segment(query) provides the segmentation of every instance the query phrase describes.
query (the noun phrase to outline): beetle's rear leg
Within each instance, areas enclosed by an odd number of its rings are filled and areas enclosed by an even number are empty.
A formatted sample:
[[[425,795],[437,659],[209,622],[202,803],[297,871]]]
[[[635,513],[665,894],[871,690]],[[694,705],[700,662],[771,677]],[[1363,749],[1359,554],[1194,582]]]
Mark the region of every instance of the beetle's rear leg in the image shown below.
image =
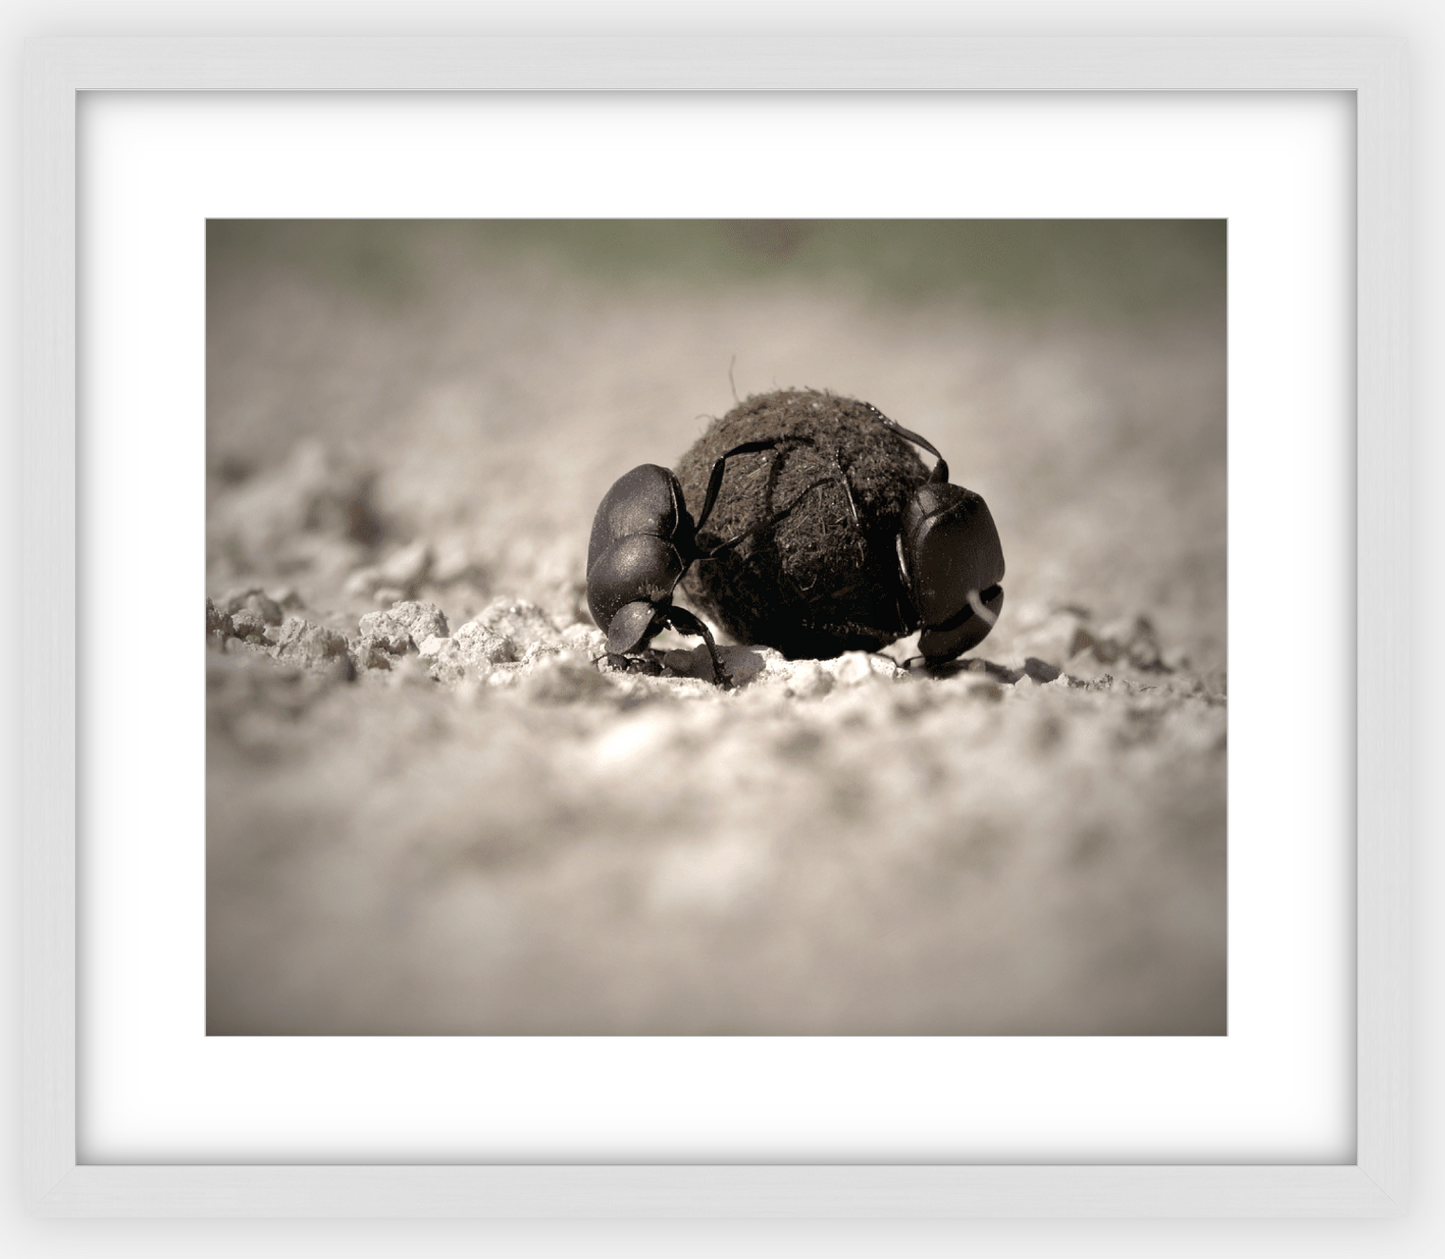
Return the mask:
[[[928,479],[929,484],[946,483],[949,477],[948,466],[940,452],[926,439],[900,425],[870,403],[863,404],[875,415],[884,426],[906,440],[920,446],[935,456],[937,462]]]
[[[832,460],[845,491],[849,512],[854,528],[854,535],[860,555],[866,562],[868,551],[867,540],[864,533],[860,515],[857,506],[851,483],[835,449],[832,453]]]
[[[701,532],[715,505],[725,473],[727,460],[735,456],[748,453],[759,453],[790,443],[813,445],[813,438],[803,435],[795,435],[749,441],[732,448],[717,457],[711,465],[708,484],[702,508],[695,522],[696,531]]]
[[[814,481],[802,490],[791,502],[775,515],[755,523],[739,534],[701,553],[699,559],[712,559],[743,542],[754,535],[779,523],[791,513],[807,494],[820,487],[832,483],[832,477],[825,477]]]

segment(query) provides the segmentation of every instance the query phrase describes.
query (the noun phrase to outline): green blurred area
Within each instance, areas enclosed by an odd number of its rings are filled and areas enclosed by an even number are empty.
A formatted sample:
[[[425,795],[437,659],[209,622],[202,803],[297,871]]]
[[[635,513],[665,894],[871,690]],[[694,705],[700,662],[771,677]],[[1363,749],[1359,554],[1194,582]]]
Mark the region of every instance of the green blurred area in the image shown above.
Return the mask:
[[[1145,317],[1171,310],[1224,304],[1226,282],[1226,224],[1224,220],[476,220],[468,221],[280,220],[211,220],[208,225],[208,263],[214,272],[234,267],[289,267],[378,303],[400,303],[425,292],[447,265],[496,266],[531,261],[615,287],[653,286],[701,291],[784,279],[818,287],[845,286],[893,301],[962,300],[1016,314]]]

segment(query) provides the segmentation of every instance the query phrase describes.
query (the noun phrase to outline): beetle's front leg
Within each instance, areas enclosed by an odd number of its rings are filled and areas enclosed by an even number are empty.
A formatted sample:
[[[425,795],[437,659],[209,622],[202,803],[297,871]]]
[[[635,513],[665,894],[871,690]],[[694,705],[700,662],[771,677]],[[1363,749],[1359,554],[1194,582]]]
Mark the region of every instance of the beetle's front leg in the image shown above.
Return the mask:
[[[706,625],[695,615],[683,608],[674,605],[669,607],[663,615],[668,622],[681,633],[699,636],[703,638],[708,650],[712,665],[714,684],[726,687],[727,682],[721,659],[714,639]]]

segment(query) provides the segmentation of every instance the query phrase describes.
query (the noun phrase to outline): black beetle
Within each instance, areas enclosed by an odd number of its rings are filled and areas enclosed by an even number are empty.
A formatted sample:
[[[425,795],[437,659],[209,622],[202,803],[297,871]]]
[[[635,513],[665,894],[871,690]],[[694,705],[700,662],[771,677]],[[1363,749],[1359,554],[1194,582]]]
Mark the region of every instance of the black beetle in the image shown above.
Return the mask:
[[[721,683],[723,672],[715,641],[706,625],[692,613],[672,603],[674,590],[692,563],[716,556],[784,518],[804,495],[827,480],[815,481],[780,512],[706,551],[698,546],[697,535],[714,508],[730,457],[761,452],[790,441],[812,444],[807,437],[749,441],[726,451],[712,462],[704,505],[695,523],[688,511],[677,476],[667,468],[645,463],[616,481],[598,507],[589,542],[586,579],[588,604],[593,618],[607,635],[608,656],[615,664],[642,651],[656,634],[669,625],[683,633],[701,636],[707,645],[715,683]]]
[[[927,481],[916,490],[904,510],[896,543],[900,577],[913,613],[913,628],[920,628],[919,649],[928,668],[946,664],[984,640],[996,622],[1002,606],[1005,564],[997,529],[985,501],[978,494],[950,483],[948,465],[939,451],[924,438],[902,427],[871,404],[865,404],[887,428],[931,453],[938,460]]]

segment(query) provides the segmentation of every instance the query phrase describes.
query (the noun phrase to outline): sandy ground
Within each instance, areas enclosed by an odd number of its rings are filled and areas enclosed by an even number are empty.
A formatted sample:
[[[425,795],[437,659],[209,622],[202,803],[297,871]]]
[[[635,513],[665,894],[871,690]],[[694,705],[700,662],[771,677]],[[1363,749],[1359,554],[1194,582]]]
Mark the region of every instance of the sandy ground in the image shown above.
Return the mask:
[[[212,229],[208,308],[208,1024],[211,1034],[459,1033],[1220,1034],[1226,1030],[1225,351],[1221,248],[1186,233],[1109,236],[1063,229],[1045,237],[900,233],[895,252],[824,230],[710,225],[603,237],[449,223],[389,229],[286,224]],[[735,646],[726,654],[742,685],[725,692],[702,680],[693,641],[665,638],[676,678],[599,671],[600,636],[585,612],[584,557],[594,508],[616,477],[643,461],[672,465],[733,398],[782,386],[819,387],[872,401],[942,449],[957,481],[987,497],[1008,561],[1004,617],[967,667],[934,679],[860,652],[818,663]]]

